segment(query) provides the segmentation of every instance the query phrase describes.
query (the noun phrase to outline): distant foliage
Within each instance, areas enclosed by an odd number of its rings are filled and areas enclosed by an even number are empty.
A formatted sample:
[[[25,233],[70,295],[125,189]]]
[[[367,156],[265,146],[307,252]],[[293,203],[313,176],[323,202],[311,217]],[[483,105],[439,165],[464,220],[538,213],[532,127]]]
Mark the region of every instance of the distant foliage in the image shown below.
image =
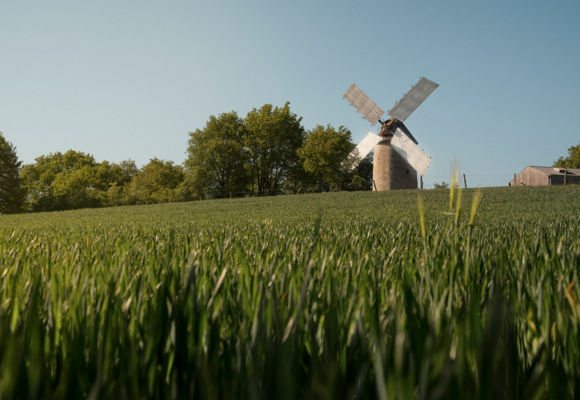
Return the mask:
[[[134,176],[129,186],[128,193],[128,203],[133,204],[144,204],[168,202],[179,200],[178,189],[184,179],[183,168],[178,165],[174,165],[172,161],[165,161],[153,158]]]
[[[372,190],[373,170],[373,153],[371,153],[359,162],[352,172],[351,177],[351,181],[344,187],[348,190],[361,191],[368,190]]]
[[[18,159],[15,147],[3,137],[2,131],[0,133],[0,214],[14,213],[22,211],[26,192],[22,184],[19,174],[21,163]]]
[[[210,117],[204,128],[189,133],[188,157],[185,162],[186,174],[185,190],[189,192],[191,197],[210,195],[214,197],[227,197],[232,193],[236,196],[249,191],[250,175],[247,166],[248,150],[244,145],[244,139],[247,133],[244,121],[234,111]]]
[[[351,132],[346,128],[342,126],[336,129],[329,125],[325,127],[318,125],[307,133],[303,145],[298,149],[297,153],[305,171],[317,178],[320,190],[323,190],[325,185],[332,189],[336,190],[340,189],[342,183],[345,179],[345,177],[350,171],[350,165],[343,165],[348,155],[354,146],[351,142]]]
[[[286,180],[291,180],[301,167],[298,160],[297,151],[303,145],[305,131],[301,124],[302,118],[291,112],[288,101],[283,107],[277,107],[267,104],[258,109],[254,109],[248,113],[245,120],[246,128],[246,133],[244,137],[244,144],[248,152],[247,165],[253,183],[252,187],[260,194],[273,194],[282,189]]]
[[[448,183],[444,182],[440,182],[442,183],[435,183],[434,186],[435,189],[448,189],[449,187]]]
[[[107,161],[97,162],[91,154],[70,150],[64,153],[58,152],[36,158],[35,163],[26,165],[22,168],[21,175],[27,195],[26,208],[30,211],[46,211],[111,206],[127,204],[139,204],[174,201],[183,199],[179,188],[184,179],[182,166],[175,166],[172,162],[153,159],[140,170],[131,159],[116,164]]]
[[[359,160],[347,158],[353,147],[350,131],[344,127],[318,126],[306,133],[301,124],[301,118],[292,112],[288,103],[281,107],[275,107],[269,104],[252,110],[242,119],[234,111],[210,117],[204,128],[190,133],[187,159],[185,163],[185,177],[180,189],[184,198],[225,197],[251,195],[265,195],[330,190],[367,190],[371,187],[368,175],[368,159],[361,169],[353,168]]]
[[[344,127],[318,126],[307,133],[301,123],[302,118],[292,112],[288,102],[281,107],[268,104],[253,109],[243,118],[233,111],[209,117],[205,127],[189,133],[187,157],[183,165],[154,158],[140,170],[131,159],[116,164],[107,161],[97,162],[91,154],[71,150],[38,156],[33,163],[23,166],[17,179],[22,182],[22,190],[6,190],[4,196],[25,198],[23,210],[32,211],[47,211],[122,205],[186,201],[197,199],[271,195],[283,193],[300,193],[320,191],[357,190],[370,190],[372,178],[372,158],[361,160],[351,154],[353,147],[350,131]]]
[[[573,146],[568,149],[568,157],[561,157],[554,163],[553,167],[566,168],[580,168],[580,144],[576,145],[578,146]]]
[[[258,109],[251,110],[243,120],[234,111],[210,117],[204,128],[189,133],[188,158],[185,163],[185,181],[182,187],[185,194],[194,197],[217,197],[240,196],[249,194],[266,195],[276,194],[289,186],[294,186],[301,175],[302,167],[298,161],[297,151],[304,141],[304,129],[301,124],[301,118],[290,111],[289,102],[282,107],[277,107],[267,104]]]
[[[21,175],[27,191],[27,209],[31,211],[41,211],[60,210],[123,204],[123,198],[122,193],[125,187],[131,180],[137,169],[133,161],[125,161],[119,164],[112,164],[106,161],[98,163],[91,154],[70,150],[64,153],[53,153],[36,158],[35,163],[26,165],[22,168]]]

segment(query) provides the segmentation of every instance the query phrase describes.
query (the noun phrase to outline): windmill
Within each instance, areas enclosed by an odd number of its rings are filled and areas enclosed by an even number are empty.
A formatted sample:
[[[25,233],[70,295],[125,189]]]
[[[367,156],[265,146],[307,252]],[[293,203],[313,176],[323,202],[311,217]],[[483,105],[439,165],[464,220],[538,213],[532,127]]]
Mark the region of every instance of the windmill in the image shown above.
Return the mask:
[[[373,190],[412,189],[417,187],[417,171],[423,177],[432,159],[417,146],[418,142],[403,123],[411,114],[439,85],[423,76],[388,112],[391,118],[384,121],[380,119],[384,113],[364,92],[353,83],[343,97],[367,119],[373,126],[380,122],[381,126],[378,134],[370,133],[357,145],[353,152],[363,159],[374,149],[373,174]]]

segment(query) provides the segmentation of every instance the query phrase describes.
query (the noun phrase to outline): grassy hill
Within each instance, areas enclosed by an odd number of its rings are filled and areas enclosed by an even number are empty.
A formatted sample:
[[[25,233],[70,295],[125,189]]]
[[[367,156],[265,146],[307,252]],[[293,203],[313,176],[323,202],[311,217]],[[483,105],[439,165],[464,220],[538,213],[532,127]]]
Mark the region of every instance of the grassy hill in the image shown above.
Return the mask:
[[[382,193],[336,193],[207,201],[5,216],[0,217],[0,398],[49,397],[174,397],[228,398],[451,397],[578,397],[580,390],[580,286],[580,186],[483,189],[477,210],[472,208],[476,190],[463,190],[450,208],[449,190],[424,190],[420,207],[417,190]]]

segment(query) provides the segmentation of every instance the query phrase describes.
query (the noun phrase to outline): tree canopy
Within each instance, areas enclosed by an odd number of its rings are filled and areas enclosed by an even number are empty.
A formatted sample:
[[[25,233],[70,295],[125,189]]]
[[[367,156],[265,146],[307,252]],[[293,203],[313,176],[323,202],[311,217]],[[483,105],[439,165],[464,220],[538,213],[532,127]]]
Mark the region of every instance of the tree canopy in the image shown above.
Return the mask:
[[[348,190],[355,190],[359,191],[364,190],[372,190],[373,168],[373,154],[372,152],[364,158],[358,162],[357,166],[354,168],[350,185],[348,185]],[[359,157],[356,158],[360,159]]]
[[[87,187],[96,185],[91,171],[98,164],[90,154],[70,150],[64,153],[58,152],[41,156],[35,159],[35,163],[26,165],[22,169],[21,174],[28,194],[27,199],[27,207],[33,211],[45,211],[94,206],[98,203],[95,197],[96,193],[86,190],[76,193],[82,184]]]
[[[336,129],[329,125],[325,127],[318,125],[307,133],[303,146],[298,151],[298,155],[304,167],[305,171],[313,175],[317,178],[321,190],[324,184],[335,190],[339,188],[350,168],[343,165],[353,146],[351,142],[351,132],[343,126]]]
[[[199,129],[189,134],[188,158],[185,162],[186,174],[184,191],[195,197],[205,195],[221,197],[246,193],[273,194],[278,192],[301,178],[303,170],[297,154],[304,141],[305,131],[301,124],[301,118],[291,112],[288,102],[282,107],[277,107],[267,104],[258,109],[254,108],[242,119],[234,111],[216,116],[211,116],[203,129]]]
[[[71,150],[38,156],[33,163],[21,167],[9,142],[0,142],[0,150],[4,149],[22,186],[22,191],[4,189],[10,187],[16,188],[16,183],[3,184],[3,196],[25,194],[24,209],[30,211],[48,211],[80,208],[190,200],[205,197],[224,197],[250,195],[269,195],[285,192],[328,190],[370,190],[372,167],[370,159],[360,161],[349,155],[353,147],[350,131],[344,127],[317,126],[307,133],[301,124],[302,119],[291,111],[288,101],[281,107],[268,104],[252,109],[243,119],[234,111],[211,116],[203,128],[189,132],[187,157],[182,166],[169,161],[153,158],[140,169],[132,159],[115,163],[107,161],[98,162],[91,154]],[[10,212],[1,208],[0,212]]]
[[[300,167],[297,155],[297,151],[302,145],[305,133],[301,123],[302,118],[291,112],[288,101],[283,107],[274,107],[270,104],[266,104],[259,109],[254,109],[246,115],[246,132],[243,143],[248,152],[247,165],[254,185],[259,194],[272,194],[278,191],[285,180],[292,177]]]
[[[14,213],[22,211],[26,192],[23,186],[19,175],[21,164],[16,154],[16,150],[14,146],[4,138],[2,132],[0,132],[0,214]]]
[[[154,203],[175,201],[180,199],[177,194],[177,190],[184,178],[183,168],[179,165],[174,165],[173,161],[164,161],[153,157],[132,180],[130,188],[130,202],[142,204],[145,203]]]
[[[565,168],[580,168],[580,144],[568,148],[568,157],[561,157],[554,163],[554,167]]]
[[[127,160],[117,164],[106,161],[98,163],[91,154],[70,150],[64,153],[58,152],[41,156],[35,159],[35,163],[22,166],[21,175],[27,195],[26,208],[31,211],[46,211],[118,205],[130,203],[128,188],[138,170],[133,160]]]
[[[185,162],[188,173],[188,184],[192,186],[191,191],[197,196],[208,194],[219,197],[224,197],[234,193],[246,192],[249,181],[249,175],[245,165],[247,158],[247,151],[244,146],[244,139],[246,135],[245,121],[238,116],[235,111],[210,117],[204,128],[189,133],[188,157]]]

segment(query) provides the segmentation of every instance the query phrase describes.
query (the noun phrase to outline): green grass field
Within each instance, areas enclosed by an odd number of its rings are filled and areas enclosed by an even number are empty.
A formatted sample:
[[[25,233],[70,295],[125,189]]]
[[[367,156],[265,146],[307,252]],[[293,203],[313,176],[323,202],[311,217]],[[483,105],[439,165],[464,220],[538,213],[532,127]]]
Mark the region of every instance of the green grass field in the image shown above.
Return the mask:
[[[476,214],[471,213],[475,190],[464,190],[451,208],[448,190],[423,191],[423,207],[418,206],[418,191],[339,193],[222,200],[7,216],[0,217],[0,398],[307,398],[570,398],[580,398],[580,186],[546,188],[484,188]]]

